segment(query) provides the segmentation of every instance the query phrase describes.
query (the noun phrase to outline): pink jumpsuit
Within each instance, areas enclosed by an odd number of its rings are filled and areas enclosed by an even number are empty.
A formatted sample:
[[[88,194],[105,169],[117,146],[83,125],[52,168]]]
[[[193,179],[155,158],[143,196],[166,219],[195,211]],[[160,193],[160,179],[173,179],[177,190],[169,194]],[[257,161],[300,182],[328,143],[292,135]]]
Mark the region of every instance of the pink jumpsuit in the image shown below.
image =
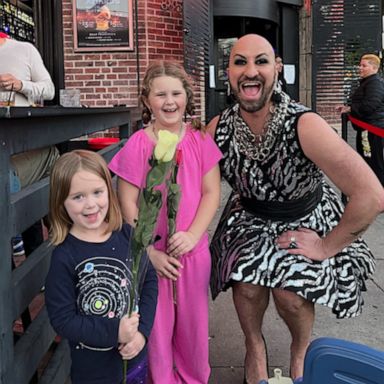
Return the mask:
[[[176,283],[177,304],[173,304],[173,289],[171,280],[159,277],[159,294],[155,320],[148,344],[150,383],[159,384],[207,384],[210,376],[208,336],[208,292],[211,264],[207,234],[205,234],[193,250],[183,256],[180,260],[184,267]],[[210,136],[194,130],[189,125],[184,137],[177,147],[183,152],[178,174],[177,181],[181,188],[181,199],[176,221],[177,231],[189,229],[200,203],[203,176],[217,164],[222,155]],[[145,180],[149,167],[148,160],[152,155],[155,144],[141,129],[131,137],[121,151],[114,157],[109,165],[110,169],[123,179],[140,188],[145,187]],[[160,250],[166,250],[167,226],[165,204],[163,204],[156,231],[162,237],[154,246]]]

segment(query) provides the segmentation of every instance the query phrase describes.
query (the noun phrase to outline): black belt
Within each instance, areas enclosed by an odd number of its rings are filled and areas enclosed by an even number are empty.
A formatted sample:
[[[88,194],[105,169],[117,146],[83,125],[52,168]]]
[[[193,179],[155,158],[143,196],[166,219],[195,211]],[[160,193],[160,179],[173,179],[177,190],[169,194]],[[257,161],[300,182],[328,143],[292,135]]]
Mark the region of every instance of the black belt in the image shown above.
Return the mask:
[[[263,201],[244,197],[240,197],[241,203],[244,209],[264,219],[283,221],[290,221],[298,219],[312,212],[317,205],[321,201],[322,195],[322,185],[320,184],[314,191],[299,199],[293,200],[288,200],[283,202],[277,201]]]

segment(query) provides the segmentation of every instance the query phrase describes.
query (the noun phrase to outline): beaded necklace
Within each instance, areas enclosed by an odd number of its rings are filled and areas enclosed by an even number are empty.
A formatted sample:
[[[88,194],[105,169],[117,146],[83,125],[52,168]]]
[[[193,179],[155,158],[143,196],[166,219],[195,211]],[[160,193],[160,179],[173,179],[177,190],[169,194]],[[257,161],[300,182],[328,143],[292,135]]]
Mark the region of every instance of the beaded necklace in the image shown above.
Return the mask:
[[[234,141],[240,153],[241,153],[249,159],[260,161],[264,160],[268,157],[275,142],[279,131],[285,120],[289,102],[289,96],[281,92],[281,102],[275,104],[271,107],[269,117],[266,121],[263,129],[260,134],[254,134],[242,118],[239,111],[239,105],[236,105],[235,109],[236,113],[234,119],[235,128],[234,131]]]

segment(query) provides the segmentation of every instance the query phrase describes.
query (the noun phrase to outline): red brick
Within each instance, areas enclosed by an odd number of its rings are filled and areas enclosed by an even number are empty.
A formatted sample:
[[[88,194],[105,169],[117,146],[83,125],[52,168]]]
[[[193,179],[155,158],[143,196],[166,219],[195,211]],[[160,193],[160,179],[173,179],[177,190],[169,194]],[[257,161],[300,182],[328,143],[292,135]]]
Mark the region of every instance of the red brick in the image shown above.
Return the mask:
[[[65,87],[73,86],[82,89],[82,100],[86,99],[86,104],[90,106],[101,106],[117,104],[124,104],[137,107],[138,103],[137,98],[137,49],[140,62],[140,78],[142,80],[147,62],[157,59],[170,59],[183,63],[183,18],[182,13],[171,10],[161,11],[162,0],[154,0],[138,1],[138,25],[136,30],[139,43],[134,40],[134,51],[120,52],[74,52],[72,20],[72,2],[68,0],[62,0],[63,6],[64,46],[64,59],[66,63],[64,70]],[[97,100],[101,92],[106,100]],[[108,104],[103,103],[108,100]]]
[[[84,84],[88,87],[96,87],[101,85],[101,82],[99,81],[89,81]]]
[[[94,68],[88,68],[90,67],[84,69],[85,73],[94,73],[99,74],[101,72],[101,68],[100,67]]]

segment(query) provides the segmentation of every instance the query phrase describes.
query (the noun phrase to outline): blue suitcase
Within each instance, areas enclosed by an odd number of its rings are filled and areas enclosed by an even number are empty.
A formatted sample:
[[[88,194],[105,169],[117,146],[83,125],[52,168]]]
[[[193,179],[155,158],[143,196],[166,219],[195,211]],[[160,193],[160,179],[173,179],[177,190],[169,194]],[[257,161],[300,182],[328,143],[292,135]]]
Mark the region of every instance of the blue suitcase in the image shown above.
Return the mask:
[[[327,337],[315,339],[310,345],[306,354],[304,366],[304,375],[303,384],[384,384],[384,351],[377,350],[365,345],[356,343],[350,341]]]

